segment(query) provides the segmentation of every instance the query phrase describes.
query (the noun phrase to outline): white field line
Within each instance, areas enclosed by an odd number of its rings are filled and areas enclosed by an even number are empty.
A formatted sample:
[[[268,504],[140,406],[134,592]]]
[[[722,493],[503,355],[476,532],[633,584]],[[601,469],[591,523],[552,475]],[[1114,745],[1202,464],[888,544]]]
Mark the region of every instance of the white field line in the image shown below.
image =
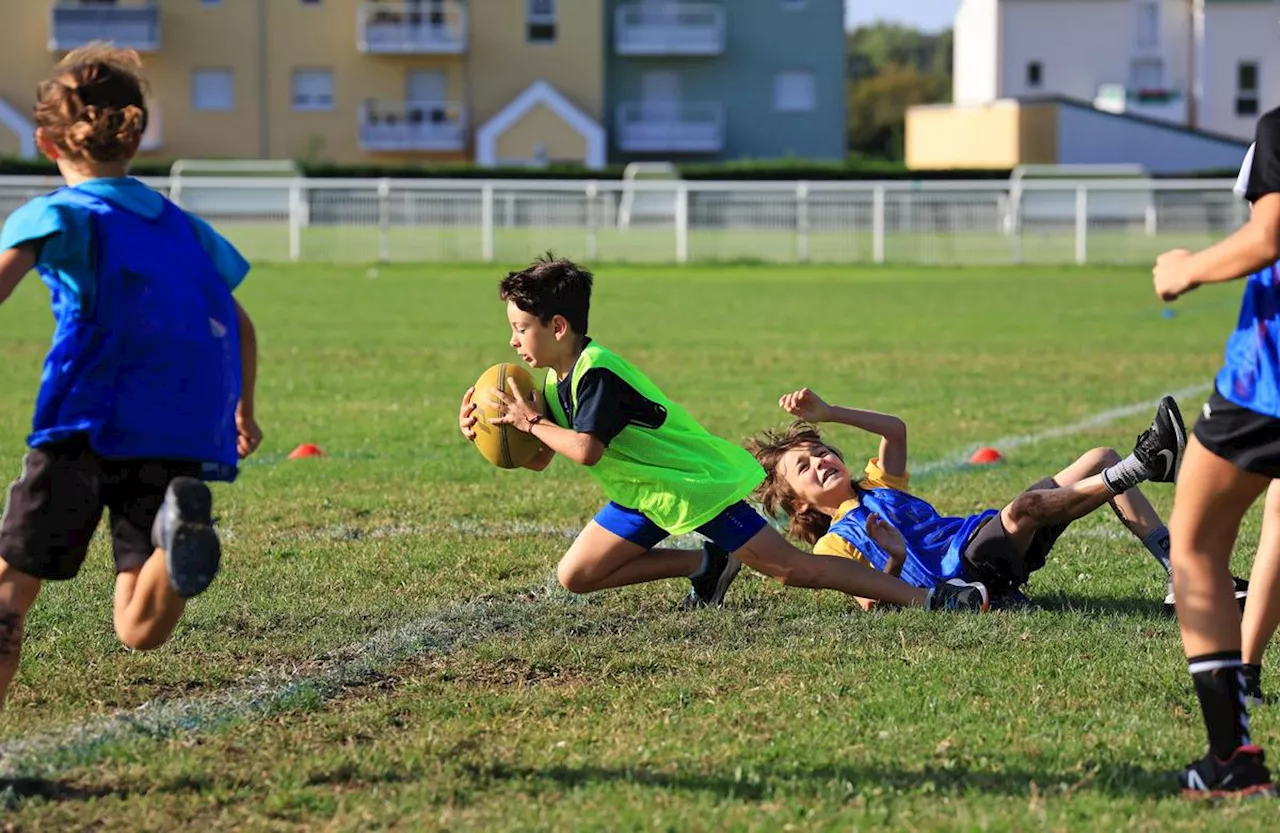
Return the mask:
[[[925,463],[913,469],[912,473],[916,476],[961,468],[965,466],[973,452],[982,447],[994,448],[1004,454],[1011,450],[1035,444],[1047,440],[1065,437],[1102,427],[1123,418],[1139,415],[1152,415],[1159,399],[1132,404],[1097,413],[1076,422],[1029,434],[1013,435],[969,446],[935,461]],[[1212,386],[1210,382],[1175,391],[1171,395],[1178,400],[1185,420],[1194,419],[1199,408],[1188,410],[1182,400],[1208,393]],[[1127,453],[1128,449],[1120,448],[1122,454]],[[1140,428],[1148,427],[1145,421]]]
[[[199,733],[236,720],[289,707],[294,702],[330,699],[346,687],[369,681],[414,657],[431,651],[443,654],[492,634],[498,627],[517,632],[531,604],[517,596],[490,602],[457,602],[437,609],[412,622],[379,633],[320,658],[320,670],[262,672],[225,691],[198,697],[151,701],[137,708],[0,743],[0,778],[44,777],[65,767],[93,760],[104,749],[139,738],[160,738]],[[1005,451],[1090,430],[1152,409],[1154,400],[1111,409],[1070,424],[1031,434],[1004,437],[984,444]],[[448,528],[461,533],[486,536],[525,534],[572,538],[578,531],[539,523],[482,524],[473,522],[453,522]],[[347,526],[305,533],[315,539],[352,540],[430,535],[430,527],[407,524],[360,530]],[[963,466],[976,446],[915,468],[917,475]],[[532,591],[540,602],[566,597],[550,575],[545,584]],[[1176,392],[1178,398],[1194,396],[1208,390],[1210,385],[1199,385]],[[0,808],[17,798],[10,787],[0,791]],[[695,536],[681,536],[673,545],[697,546]]]

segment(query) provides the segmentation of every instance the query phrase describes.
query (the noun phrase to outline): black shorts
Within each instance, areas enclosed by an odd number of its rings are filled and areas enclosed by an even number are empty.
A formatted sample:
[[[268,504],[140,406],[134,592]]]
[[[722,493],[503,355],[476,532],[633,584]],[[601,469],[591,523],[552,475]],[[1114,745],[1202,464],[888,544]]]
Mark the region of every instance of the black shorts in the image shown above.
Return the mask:
[[[986,521],[974,532],[962,553],[967,578],[985,584],[993,595],[1000,596],[1025,584],[1032,573],[1044,566],[1048,555],[1060,537],[1069,526],[1069,522],[1040,528],[1036,531],[1026,552],[1020,554],[997,513]],[[1026,491],[1059,488],[1054,478],[1045,478],[1029,487]]]
[[[1280,478],[1280,419],[1252,411],[1226,399],[1215,390],[1211,395],[1194,427],[1194,435],[1207,450],[1244,471],[1271,478]]]
[[[197,462],[147,459],[116,460],[99,458],[83,436],[30,450],[24,458],[21,476],[11,485],[0,526],[0,555],[10,566],[39,579],[62,580],[74,578],[85,559],[90,542],[106,508],[108,512],[117,573],[138,568],[152,555],[151,528],[170,481],[179,476],[200,477],[201,465]]]

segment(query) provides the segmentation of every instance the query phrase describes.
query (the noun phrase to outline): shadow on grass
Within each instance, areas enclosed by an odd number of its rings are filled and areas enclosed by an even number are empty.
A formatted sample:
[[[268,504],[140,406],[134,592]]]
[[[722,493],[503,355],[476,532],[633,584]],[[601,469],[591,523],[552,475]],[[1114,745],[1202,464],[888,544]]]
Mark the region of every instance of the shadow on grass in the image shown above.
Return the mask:
[[[1038,595],[1031,595],[1032,610],[1038,609],[1052,612],[1069,613],[1088,615],[1118,615],[1167,622],[1175,621],[1174,616],[1164,610],[1163,599],[1094,596],[1060,593]]]
[[[1172,798],[1178,795],[1173,779],[1167,773],[1151,772],[1127,764],[1057,772],[1050,769],[985,768],[958,763],[947,767],[926,765],[912,770],[880,766],[818,767],[814,768],[754,766],[726,773],[675,773],[642,767],[554,766],[543,769],[507,766],[464,766],[477,781],[490,786],[509,780],[565,788],[589,787],[596,784],[619,783],[690,793],[711,793],[721,798],[761,801],[783,796],[816,795],[840,789],[849,798],[859,795],[893,793],[961,796],[976,793],[1013,797],[1052,797],[1091,794],[1117,798]]]

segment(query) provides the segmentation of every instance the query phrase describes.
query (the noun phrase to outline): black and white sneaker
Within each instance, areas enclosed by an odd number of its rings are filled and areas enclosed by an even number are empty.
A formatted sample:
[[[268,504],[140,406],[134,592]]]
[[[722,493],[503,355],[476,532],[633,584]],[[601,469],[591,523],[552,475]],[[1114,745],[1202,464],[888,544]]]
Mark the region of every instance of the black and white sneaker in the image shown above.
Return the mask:
[[[205,482],[189,477],[177,477],[168,485],[164,501],[157,514],[152,526],[152,544],[166,552],[170,585],[182,598],[191,598],[203,592],[213,581],[218,571],[220,560],[220,543],[212,522],[212,495]]]
[[[1166,396],[1161,399],[1151,426],[1138,437],[1133,453],[1134,457],[1148,470],[1150,481],[1169,483],[1175,482],[1187,441],[1185,425],[1174,397]]]
[[[690,579],[692,587],[682,606],[687,609],[701,607],[717,607],[722,605],[726,592],[741,569],[741,562],[723,549],[708,541],[703,543],[703,551],[707,557],[708,568],[700,577]]]
[[[925,607],[928,611],[955,611],[986,612],[990,606],[990,597],[985,585],[978,582],[967,582],[960,579],[951,579],[929,589]]]
[[[1184,770],[1176,774],[1176,779],[1185,796],[1191,798],[1234,798],[1275,796],[1275,791],[1262,749],[1253,745],[1240,747],[1225,761],[1218,759],[1211,753],[1187,766]]]
[[[1233,576],[1234,596],[1242,612],[1246,604],[1249,588],[1249,581]],[[1164,604],[1166,611],[1171,615],[1176,614],[1175,598],[1172,578],[1170,577],[1167,583],[1167,589]]]

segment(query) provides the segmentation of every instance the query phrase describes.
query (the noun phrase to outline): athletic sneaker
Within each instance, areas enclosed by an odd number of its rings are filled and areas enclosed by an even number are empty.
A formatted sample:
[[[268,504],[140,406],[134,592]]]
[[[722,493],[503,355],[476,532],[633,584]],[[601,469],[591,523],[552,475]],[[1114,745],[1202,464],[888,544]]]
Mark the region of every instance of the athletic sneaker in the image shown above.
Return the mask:
[[[1151,482],[1175,482],[1187,441],[1184,423],[1176,402],[1170,395],[1161,399],[1151,426],[1137,440],[1133,455],[1149,472]]]
[[[986,612],[990,606],[988,590],[984,584],[976,582],[966,582],[960,579],[951,579],[943,583],[936,585],[927,592],[926,609],[933,611],[959,611]]]
[[[1237,602],[1242,612],[1246,604],[1249,587],[1248,581],[1237,577],[1233,577],[1234,593]],[[1172,577],[1170,577],[1167,584],[1167,590],[1164,605],[1167,612],[1171,614],[1176,614],[1175,600]]]
[[[212,495],[207,485],[201,481],[190,477],[177,477],[168,485],[164,501],[157,514],[152,527],[152,544],[166,553],[170,584],[182,598],[191,598],[203,592],[212,582],[218,571],[220,560],[220,543],[212,522]]]
[[[1252,797],[1274,796],[1275,792],[1262,748],[1251,745],[1238,748],[1226,761],[1219,760],[1210,752],[1203,758],[1188,765],[1186,769],[1175,775],[1185,797],[1196,798]]]
[[[683,607],[688,608],[715,606],[721,606],[727,590],[741,569],[741,562],[723,549],[708,541],[703,543],[702,548],[707,558],[708,569],[699,577],[690,579],[692,586],[689,594],[684,601]]]

